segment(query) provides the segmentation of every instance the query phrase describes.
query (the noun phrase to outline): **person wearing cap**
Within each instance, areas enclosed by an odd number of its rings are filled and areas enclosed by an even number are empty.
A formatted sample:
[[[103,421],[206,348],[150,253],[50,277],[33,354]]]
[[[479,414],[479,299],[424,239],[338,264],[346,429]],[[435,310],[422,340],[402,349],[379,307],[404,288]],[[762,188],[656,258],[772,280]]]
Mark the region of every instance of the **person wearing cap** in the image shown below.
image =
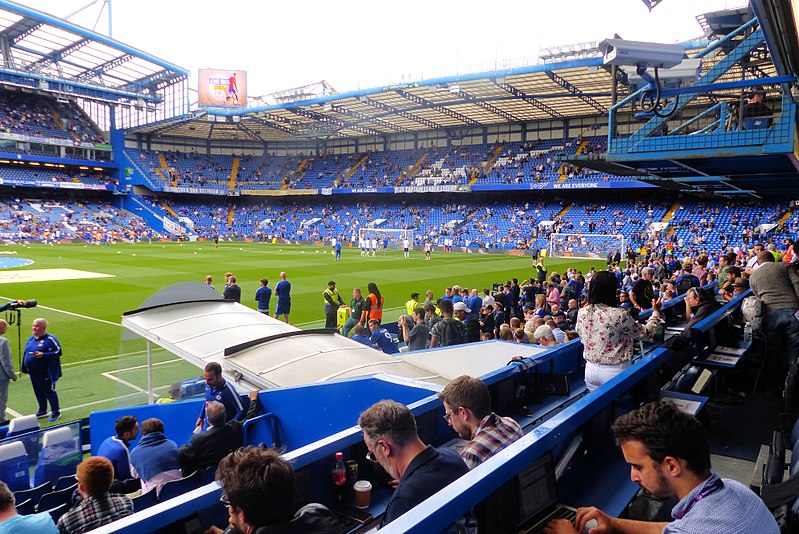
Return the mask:
[[[558,310],[552,314],[552,318],[554,322],[559,330],[564,331],[564,337],[565,335],[565,330],[568,330],[568,324],[566,320],[566,313],[561,310]]]
[[[533,337],[534,337],[534,341],[543,346],[548,347],[554,346],[558,344],[555,336],[551,328],[547,325],[543,325],[536,328]]]
[[[745,278],[741,277],[737,277],[733,283],[732,286],[733,289],[731,294],[726,292],[724,295],[725,300],[730,300],[746,291],[750,287],[749,280]]]
[[[471,309],[463,302],[454,303],[453,310],[455,317],[465,325],[466,331],[466,342],[469,343],[475,342],[480,340],[480,325],[478,320],[471,315]]]

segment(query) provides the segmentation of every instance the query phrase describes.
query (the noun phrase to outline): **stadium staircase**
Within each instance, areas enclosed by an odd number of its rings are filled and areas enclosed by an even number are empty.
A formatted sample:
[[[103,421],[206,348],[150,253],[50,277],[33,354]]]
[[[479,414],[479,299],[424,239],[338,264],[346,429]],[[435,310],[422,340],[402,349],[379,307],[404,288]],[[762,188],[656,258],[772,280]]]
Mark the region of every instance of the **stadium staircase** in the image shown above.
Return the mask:
[[[179,214],[165,201],[161,201],[161,204],[164,210],[171,215],[179,219]]]
[[[677,211],[681,206],[679,202],[675,202],[666,212],[661,220],[661,223],[669,223],[674,217]],[[675,226],[669,225],[666,234],[667,238],[674,234],[675,230]]]
[[[409,171],[405,177],[401,173],[397,179],[395,185],[398,186],[402,185],[404,183],[410,183],[414,176],[418,171],[422,164],[426,159],[429,154],[430,150],[428,148],[422,155],[414,164]]]
[[[555,216],[554,219],[558,219],[564,216],[571,209],[574,204],[570,203],[562,208]]]
[[[782,215],[778,221],[777,222],[777,226],[780,227],[784,225],[793,215],[795,211],[795,208],[791,207],[789,207]]]
[[[232,192],[235,188],[240,162],[240,157],[234,157],[230,173],[228,185],[228,190]]]
[[[176,177],[174,184],[170,179],[166,178],[169,176],[168,167],[166,160],[163,154],[158,153],[158,157],[161,167],[160,169],[156,169],[156,172],[161,178],[165,183],[168,183],[173,186],[177,186],[177,179]]]
[[[235,210],[235,206],[231,205],[229,209],[227,217],[227,221],[228,227],[232,227],[234,219]]]
[[[495,161],[497,157],[501,154],[504,149],[504,145],[499,145],[493,152],[491,156],[488,161],[484,164],[482,168],[484,176],[488,176]],[[476,168],[472,173],[471,179],[468,184],[470,186],[474,185],[477,180],[478,180],[479,172]]]
[[[147,173],[145,173],[138,163],[137,164],[126,150],[123,152],[125,156],[128,161],[132,166],[140,175],[152,192],[156,190],[155,186],[150,179]]]
[[[357,162],[357,163],[350,168],[341,176],[334,182],[334,187],[339,187],[346,182],[356,173],[360,166],[368,160],[370,154],[366,153]]]
[[[556,183],[562,183],[566,181],[568,177],[568,173],[566,171],[567,167],[565,163],[562,163],[558,170],[559,177]],[[589,143],[589,139],[583,139],[575,152],[575,156],[581,155]]]

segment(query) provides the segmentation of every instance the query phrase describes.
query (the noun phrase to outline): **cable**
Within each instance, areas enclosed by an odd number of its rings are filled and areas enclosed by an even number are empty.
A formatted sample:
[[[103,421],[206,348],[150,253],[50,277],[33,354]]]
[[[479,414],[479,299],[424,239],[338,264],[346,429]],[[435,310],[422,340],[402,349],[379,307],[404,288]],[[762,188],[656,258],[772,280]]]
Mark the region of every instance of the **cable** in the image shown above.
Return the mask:
[[[654,76],[655,94],[653,99],[652,94],[652,90],[642,93],[639,100],[639,104],[642,110],[647,113],[651,112],[658,117],[666,119],[672,116],[676,110],[679,99],[679,95],[675,96],[673,103],[673,109],[668,112],[662,113],[663,105],[661,95],[661,86],[659,78],[659,70],[656,66],[654,69]],[[646,69],[642,66],[637,68],[637,73],[642,76]],[[651,104],[646,106],[645,102],[647,99]]]

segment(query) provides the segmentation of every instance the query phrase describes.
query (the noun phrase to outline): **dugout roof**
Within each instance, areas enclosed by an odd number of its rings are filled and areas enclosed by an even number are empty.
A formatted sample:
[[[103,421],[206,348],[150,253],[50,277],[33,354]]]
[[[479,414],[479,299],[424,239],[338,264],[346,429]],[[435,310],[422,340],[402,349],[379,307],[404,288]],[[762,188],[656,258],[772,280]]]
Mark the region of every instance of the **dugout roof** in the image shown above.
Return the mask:
[[[53,16],[4,0],[0,0],[0,59],[3,73],[37,77],[42,80],[65,81],[76,87],[88,87],[121,97],[129,95],[149,101],[159,101],[158,90],[164,87],[187,79],[188,71],[149,54],[97,33]],[[9,81],[7,76],[2,81]]]
[[[481,376],[505,366],[514,356],[532,357],[546,349],[541,347],[496,341],[471,344],[434,350],[435,358],[429,350],[392,356],[337,334],[320,330],[301,330],[237,303],[225,300],[217,293],[203,284],[184,283],[168,287],[156,294],[138,310],[124,313],[122,321],[124,327],[201,368],[211,361],[221,362],[226,376],[242,390],[293,386],[382,373],[444,385],[459,375]]]

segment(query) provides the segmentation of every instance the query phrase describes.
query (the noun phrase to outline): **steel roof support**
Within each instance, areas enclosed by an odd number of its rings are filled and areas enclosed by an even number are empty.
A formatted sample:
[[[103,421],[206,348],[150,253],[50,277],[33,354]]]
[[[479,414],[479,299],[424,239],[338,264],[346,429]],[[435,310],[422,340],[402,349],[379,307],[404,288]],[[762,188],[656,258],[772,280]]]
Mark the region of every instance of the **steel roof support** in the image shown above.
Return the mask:
[[[395,108],[381,102],[363,96],[359,97],[359,101],[374,108],[380,109],[389,113],[392,113],[404,118],[421,124],[431,129],[442,129],[443,126],[435,122],[415,115],[409,112]]]
[[[568,91],[574,96],[585,102],[602,114],[607,113],[608,109],[589,96],[584,95],[582,91],[562,77],[554,72],[548,70],[546,73],[551,80]]]
[[[446,104],[440,104],[434,103],[401,89],[398,89],[394,91],[404,98],[418,104],[435,110],[441,113],[466,124],[476,126],[482,125],[481,123],[463,115],[446,107]]]
[[[495,84],[510,94],[518,98],[523,100],[541,111],[542,111],[554,118],[564,118],[564,115],[543,103],[505,82],[499,84],[495,79],[491,79]]]

